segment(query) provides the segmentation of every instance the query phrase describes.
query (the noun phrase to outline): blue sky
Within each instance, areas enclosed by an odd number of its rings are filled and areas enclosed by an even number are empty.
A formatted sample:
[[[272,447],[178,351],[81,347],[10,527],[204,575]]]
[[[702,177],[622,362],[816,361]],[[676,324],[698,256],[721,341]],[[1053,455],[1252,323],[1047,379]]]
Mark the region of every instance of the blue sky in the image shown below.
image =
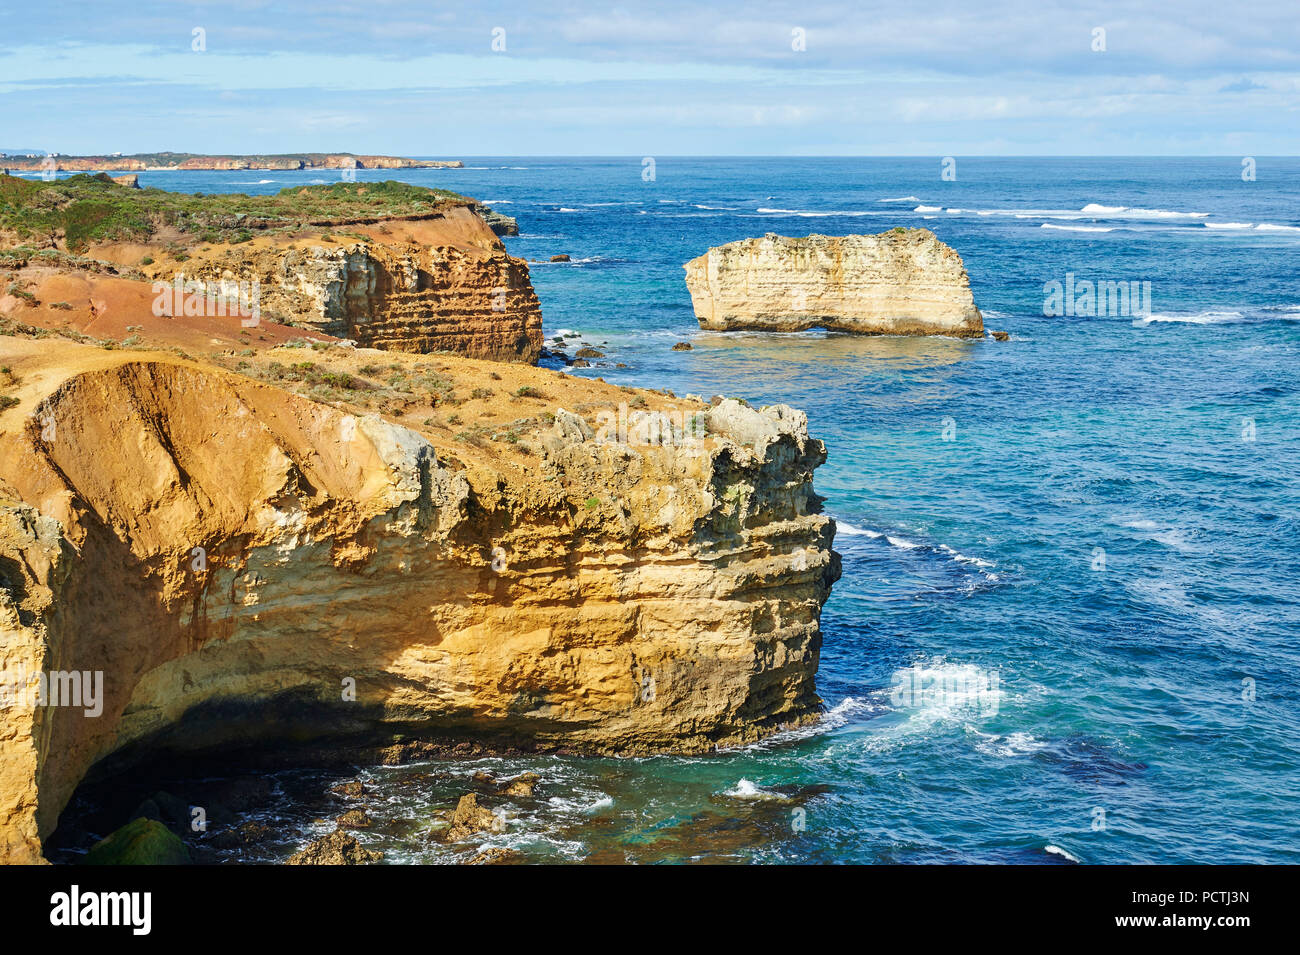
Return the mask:
[[[1099,3],[1020,0],[893,2],[707,3],[465,2],[238,0],[210,3],[57,0],[0,7],[0,146],[78,153],[169,149],[224,153],[332,150],[455,157],[475,155],[1292,155],[1300,153],[1300,1],[1262,0],[1242,5],[1196,0]],[[493,51],[493,31],[504,31],[504,50]],[[203,30],[205,51],[194,51],[194,30]]]

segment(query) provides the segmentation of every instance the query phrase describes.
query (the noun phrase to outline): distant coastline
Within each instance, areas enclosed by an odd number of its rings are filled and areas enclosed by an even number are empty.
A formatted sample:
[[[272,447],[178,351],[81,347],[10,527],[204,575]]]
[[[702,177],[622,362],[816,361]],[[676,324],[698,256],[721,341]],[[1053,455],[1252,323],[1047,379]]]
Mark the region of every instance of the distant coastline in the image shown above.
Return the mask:
[[[462,161],[426,160],[377,155],[362,155],[347,153],[312,153],[257,155],[222,155],[162,152],[142,154],[77,156],[24,154],[20,155],[0,154],[0,167],[13,171],[39,171],[50,168],[49,163],[53,162],[55,171],[81,172],[122,171],[134,172],[179,170],[188,171],[262,170],[363,169],[462,168]]]

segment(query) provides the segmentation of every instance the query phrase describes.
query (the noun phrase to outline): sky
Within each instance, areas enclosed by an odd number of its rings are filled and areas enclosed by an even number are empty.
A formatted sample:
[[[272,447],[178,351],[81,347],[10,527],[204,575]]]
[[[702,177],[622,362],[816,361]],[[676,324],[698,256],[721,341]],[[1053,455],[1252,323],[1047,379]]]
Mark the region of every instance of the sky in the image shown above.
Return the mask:
[[[1094,2],[1045,0],[924,0],[920,2],[637,2],[378,0],[224,0],[220,2],[65,0],[18,3],[0,5],[0,148],[79,154],[168,150],[224,154],[332,151],[454,158],[479,155],[1295,155],[1300,152],[1300,0]]]

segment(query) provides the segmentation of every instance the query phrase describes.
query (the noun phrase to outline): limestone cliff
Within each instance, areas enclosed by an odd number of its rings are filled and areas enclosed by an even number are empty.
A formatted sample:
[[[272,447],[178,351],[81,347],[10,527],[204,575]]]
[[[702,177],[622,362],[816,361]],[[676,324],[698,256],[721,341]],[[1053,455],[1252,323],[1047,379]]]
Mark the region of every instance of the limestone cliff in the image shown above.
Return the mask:
[[[426,220],[394,220],[348,227],[361,238],[349,241],[341,236],[315,237],[286,244],[251,242],[196,252],[182,268],[187,277],[215,283],[227,279],[259,281],[262,312],[274,320],[387,350],[423,353],[442,351],[501,361],[536,362],[542,347],[542,316],[525,261],[509,255],[486,221],[471,208],[460,207]]]
[[[627,391],[541,369],[446,358],[440,370],[460,388],[512,376],[506,419],[524,404],[552,410],[514,423],[509,440],[496,445],[309,400],[262,381],[154,352],[109,351],[49,338],[0,337],[0,358],[20,385],[10,408],[0,412],[0,659],[7,673],[102,672],[101,713],[63,704],[0,708],[0,861],[33,861],[86,770],[110,756],[382,734],[618,753],[695,752],[754,739],[814,716],[820,609],[840,568],[811,476],[826,454],[798,411],[651,399],[645,415],[666,414],[669,426],[607,427]]]
[[[793,331],[817,327],[865,334],[948,335],[958,337],[983,337],[982,315],[974,303],[961,257],[926,229],[897,229],[876,235],[784,237],[771,233],[714,248],[685,264],[686,279],[700,327],[713,330],[741,329]]]
[[[395,182],[348,183],[287,189],[273,196],[195,195],[123,188],[105,175],[45,183],[0,177],[0,262],[8,272],[0,298],[0,316],[49,329],[73,328],[96,337],[146,323],[159,291],[174,303],[162,309],[169,318],[227,317],[225,303],[184,292],[187,282],[200,289],[240,288],[239,295],[258,305],[257,321],[293,326],[388,350],[420,353],[447,352],[501,361],[536,363],[542,349],[542,318],[525,261],[508,254],[498,235],[517,232],[517,224],[467,196]]]

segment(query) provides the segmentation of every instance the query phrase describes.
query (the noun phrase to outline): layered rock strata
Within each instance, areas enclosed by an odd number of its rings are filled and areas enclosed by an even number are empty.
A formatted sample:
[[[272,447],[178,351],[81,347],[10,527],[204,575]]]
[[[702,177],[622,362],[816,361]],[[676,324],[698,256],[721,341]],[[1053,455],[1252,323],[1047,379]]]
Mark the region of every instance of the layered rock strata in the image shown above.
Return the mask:
[[[714,248],[685,264],[686,281],[701,329],[794,331],[817,327],[863,334],[984,336],[982,316],[974,302],[961,256],[926,229],[897,229],[876,235],[784,237],[771,233]]]
[[[334,237],[293,243],[292,247],[251,243],[224,247],[211,256],[198,255],[183,267],[187,277],[217,283],[226,280],[259,282],[262,312],[273,320],[356,341],[360,346],[419,353],[446,351],[475,358],[536,363],[543,345],[541,306],[532,286],[526,261],[510,255],[484,220],[464,206],[430,220],[388,220],[376,227],[359,227],[368,234],[364,241]]]

